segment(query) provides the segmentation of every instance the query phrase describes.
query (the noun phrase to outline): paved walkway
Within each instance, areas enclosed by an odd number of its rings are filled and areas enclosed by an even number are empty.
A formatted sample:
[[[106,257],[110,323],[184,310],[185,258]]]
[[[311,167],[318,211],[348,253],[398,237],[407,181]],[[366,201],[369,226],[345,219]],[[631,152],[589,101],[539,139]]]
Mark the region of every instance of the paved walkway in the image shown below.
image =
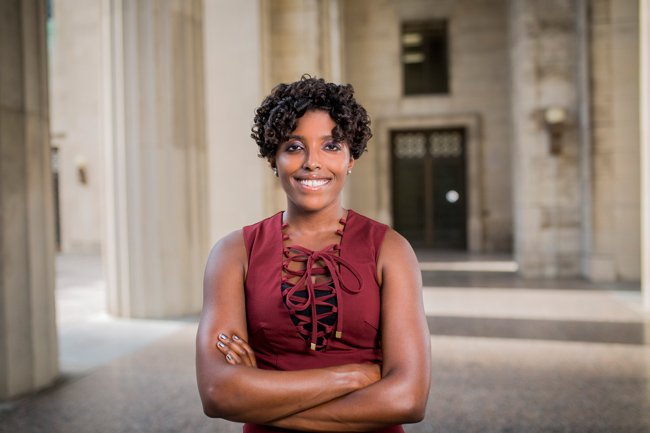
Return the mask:
[[[650,432],[650,321],[642,309],[638,284],[598,286],[579,280],[524,280],[515,275],[516,266],[508,257],[421,253],[420,257],[425,287],[424,298],[432,336],[433,380],[425,422],[404,427],[407,432]],[[194,377],[194,340],[198,317],[152,321],[115,319],[105,314],[104,288],[99,257],[58,256],[57,261],[57,304],[62,378],[55,387],[21,400],[0,404],[0,432],[241,432],[241,424],[209,419],[202,414]]]

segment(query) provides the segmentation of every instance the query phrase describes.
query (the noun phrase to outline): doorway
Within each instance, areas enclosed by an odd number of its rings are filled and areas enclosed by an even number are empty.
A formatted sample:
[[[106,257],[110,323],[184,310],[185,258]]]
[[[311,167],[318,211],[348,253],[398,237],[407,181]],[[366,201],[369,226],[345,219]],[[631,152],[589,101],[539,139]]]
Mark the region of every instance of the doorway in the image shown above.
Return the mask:
[[[445,129],[412,129],[391,131],[393,221],[395,230],[401,234],[416,248],[467,250],[467,216],[465,128],[447,128]]]

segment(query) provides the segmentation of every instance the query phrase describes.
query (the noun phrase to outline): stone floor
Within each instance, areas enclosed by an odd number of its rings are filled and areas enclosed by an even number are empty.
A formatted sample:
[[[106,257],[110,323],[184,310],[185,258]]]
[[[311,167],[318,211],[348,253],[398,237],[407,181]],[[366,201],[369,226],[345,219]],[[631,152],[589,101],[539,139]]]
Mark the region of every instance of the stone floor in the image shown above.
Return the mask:
[[[426,419],[421,423],[404,427],[409,432],[650,432],[650,317],[641,310],[639,287],[633,284],[598,286],[579,280],[526,280],[515,276],[516,265],[506,256],[477,256],[420,252],[426,310],[432,336],[433,378]],[[96,257],[59,256],[57,260],[57,302],[62,378],[54,387],[35,395],[0,405],[0,432],[240,432],[242,425],[208,418],[202,414],[194,377],[194,340],[198,317],[159,321],[114,319],[106,315],[100,260]]]

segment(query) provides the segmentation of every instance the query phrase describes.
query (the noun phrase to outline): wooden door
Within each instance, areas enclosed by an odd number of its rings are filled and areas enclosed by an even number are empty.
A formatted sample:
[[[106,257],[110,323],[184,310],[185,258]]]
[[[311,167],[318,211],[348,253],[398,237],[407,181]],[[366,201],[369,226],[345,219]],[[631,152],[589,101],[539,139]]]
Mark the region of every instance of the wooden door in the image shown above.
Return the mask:
[[[443,249],[467,249],[467,226],[466,167],[464,129],[460,128],[452,129],[396,130],[391,132],[392,153],[393,219],[395,229],[412,243],[413,247]]]

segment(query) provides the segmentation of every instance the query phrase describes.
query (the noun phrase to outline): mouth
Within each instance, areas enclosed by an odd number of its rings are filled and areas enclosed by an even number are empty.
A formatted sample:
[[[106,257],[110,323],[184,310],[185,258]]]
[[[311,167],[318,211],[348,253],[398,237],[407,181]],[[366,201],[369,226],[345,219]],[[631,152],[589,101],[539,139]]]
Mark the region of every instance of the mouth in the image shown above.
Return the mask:
[[[304,188],[311,190],[317,190],[330,183],[331,179],[323,178],[318,178],[300,179],[296,178],[295,180]]]

